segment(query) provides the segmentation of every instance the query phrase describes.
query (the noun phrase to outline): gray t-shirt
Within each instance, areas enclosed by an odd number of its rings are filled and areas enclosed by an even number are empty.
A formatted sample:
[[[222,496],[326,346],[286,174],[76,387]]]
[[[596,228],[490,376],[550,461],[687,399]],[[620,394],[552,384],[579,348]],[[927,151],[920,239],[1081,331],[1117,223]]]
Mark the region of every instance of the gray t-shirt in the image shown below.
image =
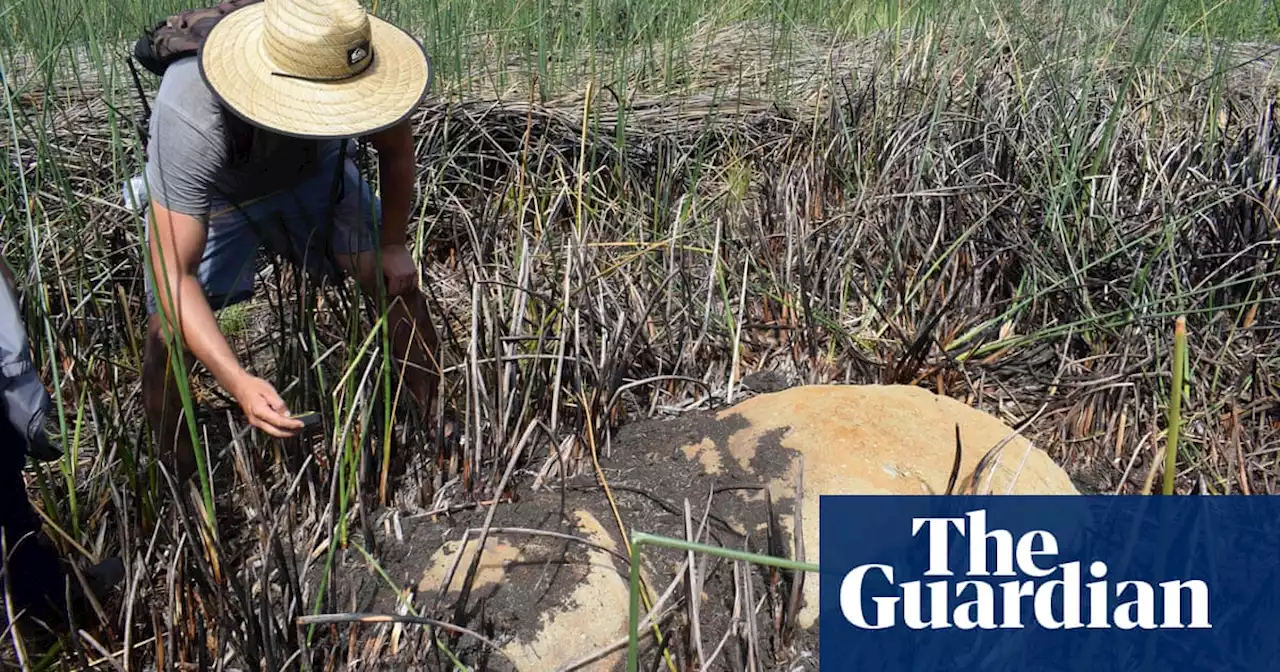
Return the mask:
[[[229,155],[224,114],[218,100],[201,77],[197,57],[187,57],[171,64],[167,69],[152,107],[146,176],[150,196],[166,209],[200,218],[207,216],[215,199],[232,202],[240,202],[276,191],[312,174],[321,159],[329,166],[342,141],[317,141],[288,137],[254,127],[250,155],[238,158]]]

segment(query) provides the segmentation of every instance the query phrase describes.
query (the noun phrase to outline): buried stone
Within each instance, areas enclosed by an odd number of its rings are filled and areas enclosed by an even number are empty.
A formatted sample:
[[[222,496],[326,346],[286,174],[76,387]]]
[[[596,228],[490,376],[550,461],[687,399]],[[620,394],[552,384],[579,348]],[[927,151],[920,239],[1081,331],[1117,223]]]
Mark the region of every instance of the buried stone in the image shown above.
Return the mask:
[[[858,565],[846,574],[840,585],[840,609],[845,619],[859,629],[878,630],[898,627],[898,617],[911,630],[958,628],[962,630],[1024,629],[1023,612],[1033,617],[1034,624],[1045,629],[1211,629],[1209,618],[1209,590],[1202,580],[1171,580],[1158,583],[1162,600],[1157,598],[1157,589],[1147,581],[1128,580],[1115,583],[1105,580],[1109,569],[1104,561],[1089,562],[1088,573],[1094,580],[1082,585],[1082,563],[1077,560],[1044,567],[1036,562],[1036,556],[1057,555],[1057,542],[1053,534],[1039,529],[1018,538],[1015,551],[1012,534],[1005,530],[985,531],[985,511],[972,511],[963,518],[914,518],[912,537],[923,528],[929,529],[929,567],[924,576],[954,576],[948,565],[947,525],[951,524],[965,534],[966,517],[970,526],[968,567],[965,580],[908,581],[894,584],[894,566],[875,563]],[[987,540],[996,541],[995,572],[988,571],[986,563]],[[875,622],[868,622],[863,602],[866,595],[875,605]],[[1015,577],[1014,565],[1028,580],[989,581],[982,577]],[[1190,597],[1190,622],[1183,621],[1183,595]],[[1059,571],[1062,578],[1049,578]],[[1164,617],[1157,623],[1158,610]],[[952,607],[952,599],[962,600]],[[1088,623],[1081,617],[1087,611]]]

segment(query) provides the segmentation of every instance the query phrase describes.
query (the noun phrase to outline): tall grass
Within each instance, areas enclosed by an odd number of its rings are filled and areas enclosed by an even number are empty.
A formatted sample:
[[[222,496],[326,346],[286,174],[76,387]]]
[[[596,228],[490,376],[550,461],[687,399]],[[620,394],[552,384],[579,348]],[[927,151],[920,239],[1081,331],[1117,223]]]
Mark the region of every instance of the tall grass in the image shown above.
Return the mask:
[[[445,407],[461,419],[462,447],[427,440],[429,420],[396,429],[385,339],[350,287],[315,287],[274,267],[264,270],[259,301],[220,316],[238,353],[296,408],[322,411],[327,431],[316,441],[273,442],[247,430],[234,405],[197,370],[190,402],[208,474],[182,487],[154,465],[139,398],[143,335],[141,217],[121,204],[119,184],[140,169],[134,123],[138,106],[123,58],[138,30],[185,2],[11,2],[3,10],[3,254],[21,275],[39,368],[55,392],[66,458],[31,470],[32,491],[64,551],[83,560],[120,553],[130,572],[107,631],[69,639],[71,661],[93,668],[145,666],[292,669],[351,659],[374,626],[337,623],[364,565],[379,582],[375,529],[389,511],[445,512],[491,500],[515,451],[521,466],[579,469],[597,446],[603,459],[616,422],[734,401],[744,374],[774,368],[797,380],[918,384],[966,399],[1016,423],[1040,414],[1028,432],[1091,490],[1140,489],[1143,468],[1158,469],[1173,319],[1184,314],[1191,335],[1175,485],[1225,491],[1274,492],[1273,376],[1277,157],[1273,102],[1276,22],[1269,2],[1200,3],[1182,0],[1010,3],[627,0],[381,1],[376,11],[416,32],[437,65],[436,96],[417,114],[421,196],[412,234],[442,333]],[[448,667],[465,655],[425,626],[418,664]]]

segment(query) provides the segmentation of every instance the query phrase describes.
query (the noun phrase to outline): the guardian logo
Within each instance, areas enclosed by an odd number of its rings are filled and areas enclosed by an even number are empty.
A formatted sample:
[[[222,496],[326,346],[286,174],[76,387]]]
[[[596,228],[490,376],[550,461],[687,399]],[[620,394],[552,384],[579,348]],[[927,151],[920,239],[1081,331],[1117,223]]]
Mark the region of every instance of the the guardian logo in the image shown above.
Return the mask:
[[[975,510],[962,517],[912,517],[911,536],[927,539],[928,567],[924,577],[953,577],[949,527],[967,539],[967,564],[960,580],[946,578],[925,582],[914,580],[896,583],[894,568],[887,564],[861,564],[847,573],[840,584],[839,599],[842,616],[856,628],[878,630],[898,627],[900,623],[913,630],[956,628],[963,630],[1020,629],[1028,626],[1027,619],[1045,629],[1210,629],[1208,586],[1201,580],[1169,580],[1156,584],[1132,580],[1110,582],[1106,562],[1092,561],[1084,569],[1081,561],[1057,562],[1058,544],[1054,534],[1037,529],[1015,539],[1007,529],[987,530],[986,510]],[[874,603],[874,609],[865,609],[864,597]],[[1087,622],[1081,617],[1087,600]],[[995,581],[991,577],[1011,577],[1005,581]],[[1083,583],[1084,572],[1093,580]]]

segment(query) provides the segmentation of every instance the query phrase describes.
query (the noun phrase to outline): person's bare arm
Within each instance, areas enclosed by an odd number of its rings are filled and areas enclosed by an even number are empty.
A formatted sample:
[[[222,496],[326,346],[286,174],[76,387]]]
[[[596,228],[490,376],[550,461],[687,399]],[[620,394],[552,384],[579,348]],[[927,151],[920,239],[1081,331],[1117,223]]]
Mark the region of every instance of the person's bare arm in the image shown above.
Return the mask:
[[[419,287],[417,269],[407,248],[407,226],[410,215],[416,167],[412,131],[409,121],[404,122],[371,136],[371,142],[378,151],[380,172],[382,217],[380,240],[381,278],[390,297],[400,296]],[[373,286],[366,284],[374,278],[361,271],[367,289]]]
[[[407,244],[407,225],[410,215],[416,170],[416,157],[411,125],[409,121],[405,121],[370,137],[371,143],[378,152],[382,215],[381,242],[382,246]]]
[[[221,332],[197,275],[206,240],[205,226],[198,218],[168,210],[153,200],[150,243],[151,268],[156,282],[156,300],[161,313],[181,341],[209,370],[218,382],[237,399],[251,422],[271,435],[279,437],[291,436],[301,425],[300,421],[288,417],[286,406],[269,384],[251,375],[243,368]]]
[[[203,223],[191,216],[170,211],[153,201],[152,206],[153,220],[150,241],[151,269],[156,282],[156,297],[158,305],[171,329],[176,326],[180,341],[207,367],[221,385],[231,391],[246,373],[222,335],[196,275],[206,240],[206,232]]]

